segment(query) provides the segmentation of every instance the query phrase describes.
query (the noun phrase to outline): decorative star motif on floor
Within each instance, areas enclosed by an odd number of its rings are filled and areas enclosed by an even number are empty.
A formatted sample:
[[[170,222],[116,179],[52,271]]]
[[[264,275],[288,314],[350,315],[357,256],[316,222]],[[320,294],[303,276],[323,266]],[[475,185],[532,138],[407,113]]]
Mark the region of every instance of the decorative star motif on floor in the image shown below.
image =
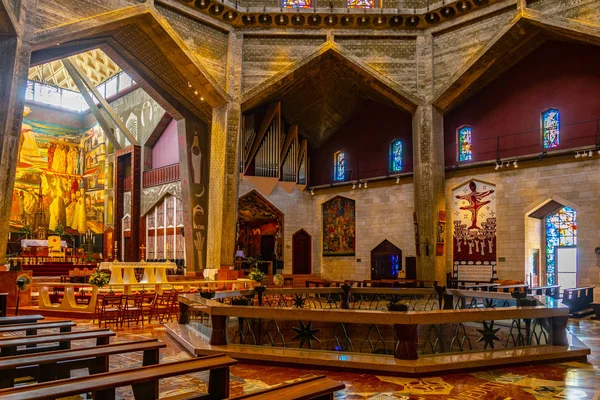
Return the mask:
[[[477,341],[477,343],[484,341],[484,350],[487,349],[488,345],[493,349],[494,347],[494,341],[500,341],[496,334],[501,328],[494,329],[493,327],[494,321],[491,321],[490,326],[483,320],[483,330],[476,330],[482,335]]]
[[[293,340],[300,339],[300,344],[299,348],[302,348],[305,343],[309,344],[308,345],[309,349],[312,349],[312,340],[316,341],[320,343],[321,341],[314,335],[321,330],[319,329],[312,329],[312,321],[305,325],[302,320],[300,323],[301,327],[291,327],[297,334],[297,336],[293,338]]]

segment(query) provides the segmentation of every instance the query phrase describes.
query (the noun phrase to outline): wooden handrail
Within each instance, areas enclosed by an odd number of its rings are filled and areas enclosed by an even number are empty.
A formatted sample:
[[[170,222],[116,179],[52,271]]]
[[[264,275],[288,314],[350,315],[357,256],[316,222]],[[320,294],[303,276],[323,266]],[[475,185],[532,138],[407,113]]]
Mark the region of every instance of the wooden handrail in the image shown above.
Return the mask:
[[[144,188],[163,184],[180,180],[180,167],[179,163],[153,169],[143,172],[143,186]]]

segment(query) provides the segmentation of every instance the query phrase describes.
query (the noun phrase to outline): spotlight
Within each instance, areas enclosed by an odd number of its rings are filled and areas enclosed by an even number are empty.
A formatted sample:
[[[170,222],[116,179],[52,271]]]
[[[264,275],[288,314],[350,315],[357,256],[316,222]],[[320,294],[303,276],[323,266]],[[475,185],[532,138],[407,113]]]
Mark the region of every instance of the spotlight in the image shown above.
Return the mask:
[[[599,149],[597,153],[598,153],[599,156],[600,154],[600,150]]]
[[[400,181],[400,177],[397,177],[396,182],[398,185]]]
[[[200,99],[202,101],[206,100],[201,96]]]
[[[356,183],[353,183],[352,186],[353,191],[356,187]]]
[[[503,162],[500,162],[500,168],[503,168],[504,165]]]
[[[506,168],[509,168],[510,166],[510,162],[507,161],[506,164]]]
[[[187,84],[189,88],[192,88],[192,86],[190,82],[188,80]]]
[[[362,183],[359,183],[358,187],[360,188],[358,189],[362,188]]]
[[[577,154],[574,156],[576,159],[581,157],[581,155],[578,151]]]
[[[368,182],[365,182],[364,187],[366,190],[367,188],[367,186]]]
[[[315,196],[314,195],[314,191],[315,190],[311,189],[311,195]]]
[[[581,155],[581,157],[587,157],[587,152],[584,151]]]
[[[500,167],[501,166],[497,163],[496,162],[495,169],[496,170],[498,170]]]
[[[593,155],[593,153],[591,149],[588,154],[588,157],[592,157]]]
[[[195,95],[198,95],[199,93],[196,89],[194,92]]]
[[[518,160],[515,160],[513,163],[514,168],[518,168]]]

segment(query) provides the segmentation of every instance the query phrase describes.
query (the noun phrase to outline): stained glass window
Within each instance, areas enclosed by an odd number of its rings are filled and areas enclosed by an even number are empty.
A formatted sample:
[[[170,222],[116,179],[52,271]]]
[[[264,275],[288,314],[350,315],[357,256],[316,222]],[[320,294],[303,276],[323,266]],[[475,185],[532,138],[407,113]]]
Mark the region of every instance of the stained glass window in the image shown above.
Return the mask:
[[[312,0],[283,0],[283,7],[288,8],[311,8],[312,6]]]
[[[334,160],[334,165],[335,169],[334,174],[334,180],[339,181],[343,181],[345,178],[346,166],[345,157],[345,153],[340,151],[340,152],[335,153]]]
[[[553,214],[546,217],[546,262],[547,284],[551,285],[555,284],[555,275],[556,261],[555,246],[577,246],[577,233],[576,210],[565,206]]]
[[[375,6],[375,0],[347,0],[347,4],[348,8],[374,8]]]
[[[560,114],[558,109],[548,109],[542,113],[542,132],[543,148],[550,148],[557,147],[560,143]]]
[[[401,140],[397,139],[392,142],[390,146],[390,171],[395,172],[403,171],[402,170],[403,144]]]
[[[472,160],[472,128],[468,126],[463,126],[458,131],[458,148],[459,162],[470,161]]]

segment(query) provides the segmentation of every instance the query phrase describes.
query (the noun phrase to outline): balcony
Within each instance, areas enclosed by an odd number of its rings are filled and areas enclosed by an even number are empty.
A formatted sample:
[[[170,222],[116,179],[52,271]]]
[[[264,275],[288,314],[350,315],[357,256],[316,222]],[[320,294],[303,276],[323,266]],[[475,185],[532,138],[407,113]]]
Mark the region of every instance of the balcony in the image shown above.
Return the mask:
[[[180,168],[178,163],[147,171],[143,172],[143,187],[145,188],[173,182],[180,180]]]

